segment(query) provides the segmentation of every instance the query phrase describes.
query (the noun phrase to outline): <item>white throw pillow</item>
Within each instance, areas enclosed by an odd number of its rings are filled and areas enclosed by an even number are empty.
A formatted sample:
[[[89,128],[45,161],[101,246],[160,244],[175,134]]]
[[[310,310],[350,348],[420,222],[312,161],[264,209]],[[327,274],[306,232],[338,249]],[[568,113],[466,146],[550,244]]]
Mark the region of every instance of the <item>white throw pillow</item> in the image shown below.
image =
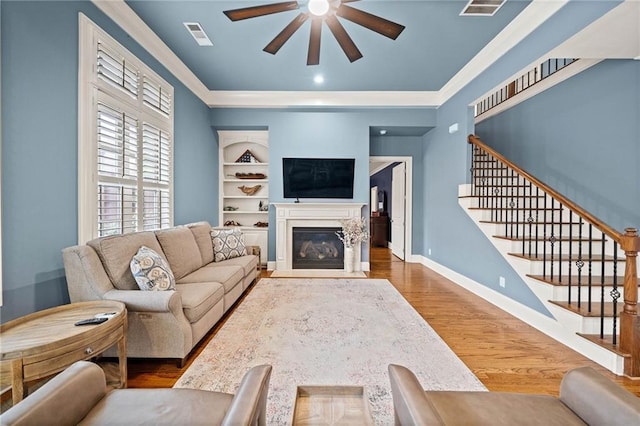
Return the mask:
[[[145,246],[141,246],[130,262],[130,269],[140,289],[154,291],[175,290],[175,281],[174,276],[167,262],[155,251]]]
[[[247,254],[243,233],[237,229],[212,229],[211,233],[214,255],[214,262],[217,262],[237,257],[243,256]]]

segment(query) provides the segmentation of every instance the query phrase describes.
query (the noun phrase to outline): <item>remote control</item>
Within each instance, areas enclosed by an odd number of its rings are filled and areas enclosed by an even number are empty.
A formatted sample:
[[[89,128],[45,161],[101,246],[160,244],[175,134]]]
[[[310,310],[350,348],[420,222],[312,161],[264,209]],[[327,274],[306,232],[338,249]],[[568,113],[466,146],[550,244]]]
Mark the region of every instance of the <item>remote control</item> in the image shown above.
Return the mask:
[[[92,318],[81,320],[75,323],[76,326],[101,324],[109,319],[105,317],[100,317],[102,318]]]

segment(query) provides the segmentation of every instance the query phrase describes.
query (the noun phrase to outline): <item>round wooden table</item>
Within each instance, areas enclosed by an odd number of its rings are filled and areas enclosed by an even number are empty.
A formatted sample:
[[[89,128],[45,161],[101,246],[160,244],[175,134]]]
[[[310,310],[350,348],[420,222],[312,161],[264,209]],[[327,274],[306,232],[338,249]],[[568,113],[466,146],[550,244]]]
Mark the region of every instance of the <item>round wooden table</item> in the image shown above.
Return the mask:
[[[121,302],[104,300],[68,304],[33,313],[0,325],[0,370],[4,375],[10,371],[13,403],[17,403],[27,395],[26,382],[47,377],[64,369],[76,361],[89,359],[97,356],[115,344],[117,344],[121,388],[127,387],[126,337],[127,325],[127,313],[125,305]],[[115,312],[114,316],[101,324],[74,326],[77,321],[94,317],[96,314]]]

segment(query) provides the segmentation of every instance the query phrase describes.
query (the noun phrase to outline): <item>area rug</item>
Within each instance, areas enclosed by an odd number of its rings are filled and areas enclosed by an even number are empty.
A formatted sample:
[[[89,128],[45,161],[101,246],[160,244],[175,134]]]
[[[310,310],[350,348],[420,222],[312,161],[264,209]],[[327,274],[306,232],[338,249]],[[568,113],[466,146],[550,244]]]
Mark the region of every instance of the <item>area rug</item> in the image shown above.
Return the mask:
[[[291,425],[297,385],[358,385],[366,388],[375,424],[393,425],[393,406],[387,367],[389,363],[401,364],[414,371],[424,388],[435,390],[487,390],[483,385],[391,284],[385,279],[305,279],[263,278],[255,286],[210,342],[173,387],[203,389],[234,393],[246,371],[254,365],[269,364],[273,366],[267,406],[267,421],[269,425]]]

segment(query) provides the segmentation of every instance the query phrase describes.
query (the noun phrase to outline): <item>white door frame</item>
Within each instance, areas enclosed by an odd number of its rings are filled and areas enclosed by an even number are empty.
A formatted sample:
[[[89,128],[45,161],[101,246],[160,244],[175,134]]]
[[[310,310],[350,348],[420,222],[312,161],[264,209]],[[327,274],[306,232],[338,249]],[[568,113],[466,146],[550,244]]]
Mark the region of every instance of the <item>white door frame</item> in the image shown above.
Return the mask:
[[[370,159],[376,162],[387,162],[390,164],[396,162],[401,162],[405,163],[407,180],[406,178],[405,197],[405,261],[411,261],[412,257],[412,197],[413,191],[412,156],[370,156]]]

